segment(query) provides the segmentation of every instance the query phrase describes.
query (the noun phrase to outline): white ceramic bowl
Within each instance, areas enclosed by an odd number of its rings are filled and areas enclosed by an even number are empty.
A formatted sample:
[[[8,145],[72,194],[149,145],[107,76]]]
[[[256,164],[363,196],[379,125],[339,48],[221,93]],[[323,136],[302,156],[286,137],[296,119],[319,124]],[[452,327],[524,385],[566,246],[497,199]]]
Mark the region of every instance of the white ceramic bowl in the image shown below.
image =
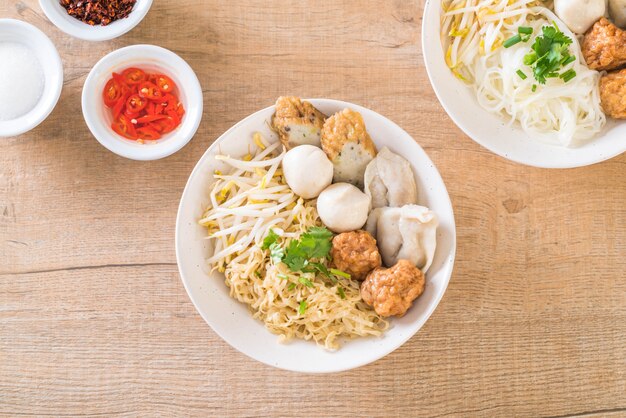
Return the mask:
[[[92,26],[81,21],[69,15],[64,7],[60,5],[59,0],[39,0],[40,6],[49,20],[63,32],[77,38],[89,41],[103,41],[112,39],[120,36],[131,30],[141,22],[148,12],[152,4],[152,0],[138,0],[134,6],[132,12],[125,18],[117,20],[105,26],[96,25]]]
[[[61,59],[54,45],[47,36],[33,25],[15,19],[0,19],[0,42],[4,41],[21,43],[32,49],[40,61],[44,76],[44,89],[38,103],[31,111],[20,117],[6,121],[0,121],[0,137],[6,137],[18,135],[28,131],[40,124],[52,111],[56,105],[60,96],[63,84],[63,68]]]
[[[451,119],[473,140],[489,150],[503,157],[516,162],[532,166],[548,168],[569,168],[589,165],[609,159],[626,151],[626,122],[609,121],[599,136],[581,146],[574,148],[568,148],[547,144],[526,134],[518,124],[510,126],[505,118],[488,112],[480,106],[473,91],[467,87],[451,73],[444,60],[444,53],[440,40],[440,28],[441,0],[427,0],[425,8],[422,29],[422,48],[427,71],[432,85],[439,100]]]
[[[200,83],[192,68],[180,57],[167,49],[151,45],[135,45],[116,50],[105,56],[93,67],[84,84],[82,95],[82,109],[85,120],[94,137],[109,150],[121,156],[136,160],[153,160],[166,157],[179,150],[189,142],[199,127],[203,111],[203,96]],[[137,67],[143,70],[162,73],[170,77],[178,87],[179,98],[185,109],[185,114],[179,127],[158,140],[142,143],[124,138],[113,131],[111,127],[112,118],[111,111],[103,104],[102,93],[105,85],[114,72],[120,72],[129,67]]]
[[[418,180],[420,203],[430,207],[439,217],[440,225],[437,235],[438,244],[434,261],[427,274],[425,291],[404,317],[391,319],[391,328],[380,338],[360,338],[347,341],[338,351],[329,352],[309,341],[298,340],[283,344],[278,343],[277,336],[269,332],[260,321],[253,319],[247,307],[230,297],[222,273],[208,273],[205,261],[211,250],[206,239],[206,230],[197,223],[208,203],[208,191],[213,181],[212,176],[215,168],[225,168],[214,159],[215,154],[222,153],[238,156],[247,154],[253,132],[259,131],[271,141],[279,140],[268,126],[275,107],[268,107],[244,119],[219,137],[199,160],[188,181],[180,202],[176,226],[176,254],[182,281],[196,309],[217,334],[239,351],[266,364],[288,370],[312,373],[336,372],[353,368],[370,363],[390,353],[404,343],[420,329],[435,309],[445,291],[452,272],[455,253],[455,224],[451,203],[444,184],[435,166],[420,146],[401,128],[383,116],[357,105],[328,99],[312,99],[312,103],[325,114],[331,114],[349,106],[362,114],[368,131],[378,147],[386,146],[408,159],[412,165]]]

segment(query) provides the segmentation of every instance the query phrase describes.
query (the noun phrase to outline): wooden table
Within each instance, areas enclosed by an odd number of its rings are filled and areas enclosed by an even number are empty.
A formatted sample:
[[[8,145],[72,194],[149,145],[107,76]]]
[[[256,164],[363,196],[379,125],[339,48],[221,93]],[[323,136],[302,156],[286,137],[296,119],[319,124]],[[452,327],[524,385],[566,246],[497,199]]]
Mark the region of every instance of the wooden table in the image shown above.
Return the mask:
[[[536,169],[509,162],[488,152],[463,135],[445,114],[429,84],[420,53],[421,1],[243,1],[157,0],[141,26],[114,42],[90,43],[68,37],[46,21],[36,0],[0,1],[0,16],[25,20],[44,30],[56,44],[65,64],[65,86],[59,103],[48,120],[25,136],[0,140],[0,415],[131,415],[268,416],[521,416],[626,415],[626,155],[586,168],[567,170]],[[417,335],[391,355],[369,366],[336,375],[307,376],[273,369],[249,359],[222,341],[196,313],[179,279],[174,252],[175,217],[180,196],[192,167],[212,141],[234,123],[284,94],[342,99],[364,105],[393,119],[421,144],[439,168],[452,199],[457,220],[458,248],[455,270],[447,292],[436,312]],[[204,89],[205,109],[202,125],[192,142],[172,157],[152,162],[134,162],[109,153],[90,134],[81,116],[80,95],[87,72],[105,54],[121,46],[150,42],[177,51],[196,71]]]

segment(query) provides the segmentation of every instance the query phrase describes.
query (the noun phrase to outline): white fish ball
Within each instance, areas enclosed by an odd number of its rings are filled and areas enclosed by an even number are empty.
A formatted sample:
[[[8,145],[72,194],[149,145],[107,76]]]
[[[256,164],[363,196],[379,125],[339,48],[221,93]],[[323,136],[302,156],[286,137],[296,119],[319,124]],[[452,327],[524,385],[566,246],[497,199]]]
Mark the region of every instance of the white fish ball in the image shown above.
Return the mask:
[[[554,6],[555,12],[560,19],[566,24],[571,31],[577,34],[583,34],[599,19],[605,15],[606,9],[606,4],[605,0],[554,0]]]
[[[311,145],[300,145],[288,151],[283,158],[282,165],[285,179],[290,188],[298,195],[304,198],[309,199],[316,198],[326,187],[332,183],[333,173],[333,165],[324,152],[318,147]]]
[[[360,229],[363,227],[367,220],[371,202],[371,198],[354,185],[347,183],[337,183],[329,186],[319,195],[317,202],[317,207],[320,218],[326,227],[337,233],[352,231]]]

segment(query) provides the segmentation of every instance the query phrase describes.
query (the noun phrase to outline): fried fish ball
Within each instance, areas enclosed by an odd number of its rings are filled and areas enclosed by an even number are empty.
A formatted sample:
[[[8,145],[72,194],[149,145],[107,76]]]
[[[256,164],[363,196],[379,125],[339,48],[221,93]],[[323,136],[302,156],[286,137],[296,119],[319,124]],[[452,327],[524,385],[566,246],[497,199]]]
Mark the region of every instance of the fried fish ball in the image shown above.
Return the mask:
[[[356,280],[364,280],[369,272],[381,266],[381,257],[376,244],[376,240],[368,232],[361,230],[345,232],[338,235],[333,238],[332,243],[331,256],[335,267],[349,274]]]
[[[610,73],[603,76],[600,80],[600,95],[602,107],[606,115],[618,119],[626,119],[626,69]]]
[[[620,29],[604,17],[598,20],[592,27],[590,31],[585,35],[582,46],[582,52],[587,64],[589,68],[601,71],[616,69],[626,64],[626,32]]]
[[[403,316],[411,306],[413,301],[423,293],[425,286],[425,277],[421,270],[407,260],[399,260],[395,265],[388,269],[381,267],[376,269],[370,273],[362,284],[360,290],[362,298],[368,305],[372,306],[377,313],[382,316]]]
[[[334,182],[345,182],[350,183],[362,189],[364,185],[364,174],[366,167],[376,155],[376,148],[366,129],[362,116],[357,112],[351,109],[345,109],[328,118],[324,124],[321,136],[321,144],[322,148],[334,165]]]
[[[311,103],[304,101],[297,97],[279,97],[276,102],[276,111],[272,118],[272,128],[277,131],[281,141],[287,149],[306,144],[320,146],[320,138],[321,132],[326,116],[314,107]]]

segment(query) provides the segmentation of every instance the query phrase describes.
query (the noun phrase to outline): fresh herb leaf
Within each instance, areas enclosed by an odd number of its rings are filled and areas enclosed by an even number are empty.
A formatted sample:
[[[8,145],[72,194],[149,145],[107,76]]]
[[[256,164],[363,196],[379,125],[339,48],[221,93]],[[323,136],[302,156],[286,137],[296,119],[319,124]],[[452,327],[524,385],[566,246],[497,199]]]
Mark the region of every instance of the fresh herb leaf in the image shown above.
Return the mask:
[[[343,288],[342,287],[338,287],[337,292],[341,299],[346,299],[346,296]]]
[[[300,283],[308,287],[313,287],[313,283],[308,279],[303,277],[299,277],[298,279],[299,283]]]
[[[296,284],[294,283],[290,283],[288,286],[288,290],[291,291],[296,287]]]
[[[303,316],[307,309],[307,302],[304,300],[302,300],[299,305],[298,313]]]
[[[330,273],[327,267],[322,264],[323,263],[315,262],[311,262],[305,271],[306,272],[318,272],[323,275],[327,277],[330,277]]]
[[[331,242],[333,235],[328,229],[321,227],[311,227],[301,236],[299,240],[292,240],[286,248],[285,253],[284,261],[292,271],[304,271],[311,262],[311,259],[327,259],[332,245]]]
[[[308,231],[301,236],[299,246],[307,252],[308,258],[327,258],[331,248],[331,242],[333,235],[329,230],[323,227],[310,227]]]
[[[269,246],[270,252],[270,257],[273,263],[276,264],[280,263],[284,259],[285,255],[285,252],[283,248],[276,241]]]
[[[572,39],[560,31],[555,22],[552,26],[544,26],[542,29],[542,34],[536,37],[531,47],[531,51],[525,55],[523,60],[524,64],[532,66],[533,77],[541,84],[545,84],[548,78],[557,77],[559,69],[564,65],[571,63],[575,58],[569,53],[569,45],[573,43]]]
[[[265,250],[269,249],[272,244],[276,243],[279,237],[279,235],[275,233],[273,229],[270,229],[268,234],[264,239],[262,244],[261,249]]]
[[[334,275],[350,279],[351,277],[351,275],[347,273],[337,269],[331,268],[330,271]]]
[[[255,271],[254,273],[257,278],[261,278],[262,276],[260,272],[259,271]]]

